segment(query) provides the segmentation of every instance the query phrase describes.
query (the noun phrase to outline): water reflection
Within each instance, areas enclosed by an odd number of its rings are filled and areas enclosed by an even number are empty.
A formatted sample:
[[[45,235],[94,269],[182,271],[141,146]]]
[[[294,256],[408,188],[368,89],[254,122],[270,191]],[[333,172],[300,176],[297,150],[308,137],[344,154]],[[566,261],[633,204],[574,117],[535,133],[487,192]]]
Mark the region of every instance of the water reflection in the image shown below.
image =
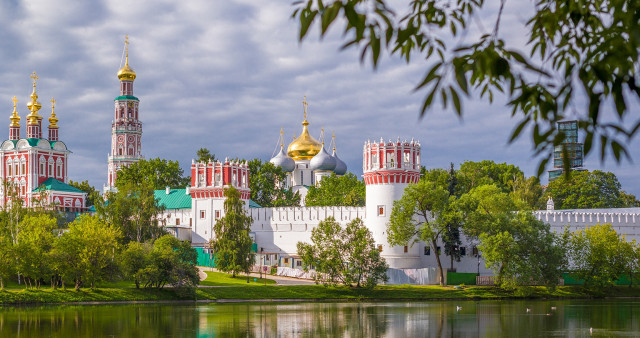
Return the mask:
[[[590,335],[589,328],[594,328],[593,336],[640,336],[640,300],[566,300],[562,301],[479,301],[360,303],[215,304],[145,304],[66,306],[16,307],[0,307],[0,336],[5,337],[220,337],[335,337],[513,337],[546,336],[578,337]]]

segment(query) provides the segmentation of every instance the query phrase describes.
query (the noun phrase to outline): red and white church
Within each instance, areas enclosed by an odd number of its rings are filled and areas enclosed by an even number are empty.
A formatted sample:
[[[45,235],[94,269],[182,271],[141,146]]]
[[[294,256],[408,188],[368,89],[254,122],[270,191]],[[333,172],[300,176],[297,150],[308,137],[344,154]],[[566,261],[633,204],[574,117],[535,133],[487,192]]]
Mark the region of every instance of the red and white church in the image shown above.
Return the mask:
[[[13,97],[13,112],[10,118],[9,139],[4,141],[0,147],[0,180],[3,184],[0,188],[0,207],[9,206],[17,200],[23,200],[23,205],[27,207],[35,207],[40,206],[51,207],[70,212],[81,212],[86,211],[86,193],[67,184],[68,180],[68,156],[70,152],[64,142],[59,139],[58,119],[55,113],[55,98],[51,99],[51,115],[48,119],[49,123],[47,138],[43,137],[43,128],[42,124],[43,116],[38,114],[41,107],[36,90],[37,76],[35,72],[31,76],[33,83],[33,90],[30,96],[31,100],[26,105],[29,111],[26,117],[27,124],[25,137],[21,137],[21,128],[16,96]]]

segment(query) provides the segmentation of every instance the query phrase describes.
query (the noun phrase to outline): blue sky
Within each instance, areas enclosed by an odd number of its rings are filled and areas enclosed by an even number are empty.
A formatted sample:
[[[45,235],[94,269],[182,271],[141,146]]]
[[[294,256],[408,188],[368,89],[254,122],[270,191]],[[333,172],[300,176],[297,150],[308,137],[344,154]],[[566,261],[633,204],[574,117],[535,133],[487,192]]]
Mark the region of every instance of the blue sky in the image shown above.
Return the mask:
[[[276,147],[280,128],[284,126],[286,143],[301,130],[303,96],[308,95],[310,132],[318,138],[321,126],[329,133],[335,130],[339,155],[356,175],[362,173],[362,145],[368,139],[417,139],[422,143],[422,163],[431,168],[487,159],[516,164],[529,176],[537,169],[528,135],[508,146],[507,140],[516,122],[500,97],[492,104],[476,98],[466,99],[464,119],[459,120],[452,111],[444,111],[438,106],[423,119],[417,118],[424,92],[413,93],[413,89],[425,71],[426,64],[417,58],[410,65],[395,57],[384,56],[378,69],[373,71],[368,63],[360,64],[358,50],[340,51],[341,37],[337,30],[320,41],[315,31],[302,44],[297,41],[297,22],[290,19],[292,8],[290,1],[259,1],[245,0],[223,1],[192,0],[176,1],[77,1],[40,0],[26,2],[0,1],[0,69],[3,79],[0,83],[0,107],[5,106],[7,139],[13,94],[17,96],[23,129],[31,86],[30,73],[35,70],[39,74],[38,93],[43,107],[40,114],[49,117],[51,96],[55,97],[61,138],[72,151],[69,175],[72,180],[87,180],[99,189],[106,182],[111,123],[114,112],[113,99],[120,93],[116,72],[120,68],[124,35],[130,36],[130,63],[137,73],[134,90],[141,101],[140,114],[143,125],[143,152],[146,158],[159,157],[179,161],[186,172],[198,148],[207,147],[220,158],[229,157],[270,159]],[[522,26],[532,9],[531,2],[507,2],[501,28],[503,38],[522,47],[526,39]],[[626,191],[640,196],[639,166],[626,161],[618,165],[609,159],[603,167],[595,153],[586,158],[587,168],[613,171]],[[491,28],[496,8],[489,7],[475,22],[467,41]],[[640,142],[636,139],[629,147],[634,160],[640,161]],[[407,1],[392,1],[402,11]],[[638,101],[629,104],[637,117]]]

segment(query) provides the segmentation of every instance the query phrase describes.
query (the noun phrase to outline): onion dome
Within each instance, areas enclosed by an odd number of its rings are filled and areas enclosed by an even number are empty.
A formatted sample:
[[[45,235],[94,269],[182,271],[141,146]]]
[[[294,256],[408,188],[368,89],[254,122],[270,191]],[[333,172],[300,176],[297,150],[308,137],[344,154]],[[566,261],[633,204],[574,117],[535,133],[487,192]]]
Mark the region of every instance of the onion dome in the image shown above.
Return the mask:
[[[292,172],[295,168],[295,164],[294,160],[285,153],[283,147],[283,131],[281,128],[280,135],[281,133],[280,140],[280,150],[278,154],[269,161],[277,167],[281,167],[284,172]]]
[[[128,47],[129,43],[128,40],[128,36],[126,36],[125,39],[125,65],[118,71],[117,76],[120,80],[128,80],[132,81],[136,79],[136,74],[134,70],[129,66],[128,61]]]
[[[335,133],[334,131],[332,137],[333,151],[332,155],[336,161],[336,166],[334,170],[335,174],[338,175],[342,175],[346,174],[347,170],[347,167],[345,163],[340,159],[339,158],[336,153],[335,140]]]
[[[54,111],[55,105],[56,102],[54,98],[51,99],[52,106],[51,109],[52,107],[51,117],[48,119],[50,123],[49,128],[58,128],[57,123],[59,120],[56,116]]]
[[[34,70],[30,78],[33,80],[33,91],[31,95],[30,94],[31,101],[26,104],[31,113],[27,115],[28,124],[33,125],[38,124],[42,117],[37,113],[41,108],[41,104],[37,101],[38,97],[36,90],[36,81],[39,79]]]
[[[309,168],[315,171],[333,171],[336,167],[336,162],[335,158],[328,154],[322,145],[320,152],[311,159]]]
[[[337,155],[334,146],[332,156],[335,160],[336,162],[336,166],[334,170],[335,174],[340,176],[346,174],[347,170],[347,168],[346,163],[341,160]]]
[[[306,96],[303,102],[304,108],[304,121],[302,122],[303,128],[301,135],[289,144],[287,151],[288,155],[295,160],[309,160],[319,153],[322,146],[320,142],[319,142],[309,134],[307,126],[309,125],[307,118],[307,107]]]
[[[21,118],[20,117],[17,112],[17,108],[16,106],[18,101],[15,95],[12,100],[13,102],[13,112],[11,117],[10,118],[11,122],[10,127],[20,127],[20,123],[19,122]]]

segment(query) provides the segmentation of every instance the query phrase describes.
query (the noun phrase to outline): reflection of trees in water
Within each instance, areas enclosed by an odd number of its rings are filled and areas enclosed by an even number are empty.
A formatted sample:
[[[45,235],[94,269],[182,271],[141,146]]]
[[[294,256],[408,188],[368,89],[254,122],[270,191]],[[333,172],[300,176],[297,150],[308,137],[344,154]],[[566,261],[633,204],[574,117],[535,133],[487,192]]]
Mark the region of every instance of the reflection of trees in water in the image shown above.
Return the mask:
[[[193,314],[193,306],[173,305],[139,304],[141,305],[104,305],[24,307],[3,308],[0,312],[0,336],[38,337],[42,336],[53,337],[83,337],[126,336],[138,337],[155,336],[185,336],[185,330],[193,330],[196,326],[196,319]]]
[[[193,337],[208,336],[243,337],[341,336],[352,337],[406,337],[415,336],[446,337],[539,336],[554,333],[559,336],[581,336],[588,332],[588,328],[639,332],[640,324],[637,320],[640,310],[640,302],[633,300],[578,300],[544,301],[523,300],[519,301],[439,302],[345,303],[233,304],[147,304],[80,306],[9,307],[0,308],[0,336],[41,337],[86,337],[119,336],[150,337],[167,336]],[[456,311],[458,304],[463,310]]]

